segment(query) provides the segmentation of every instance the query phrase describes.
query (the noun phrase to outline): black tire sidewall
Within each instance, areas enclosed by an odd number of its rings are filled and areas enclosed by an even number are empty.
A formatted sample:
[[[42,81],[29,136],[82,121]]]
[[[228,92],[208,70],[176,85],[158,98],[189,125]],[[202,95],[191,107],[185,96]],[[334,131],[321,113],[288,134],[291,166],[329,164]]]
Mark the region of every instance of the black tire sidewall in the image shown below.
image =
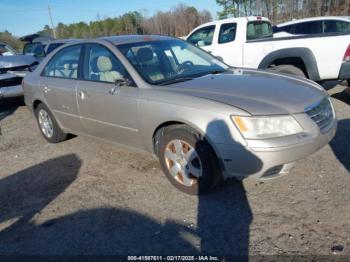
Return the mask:
[[[178,189],[183,192],[187,194],[194,195],[198,195],[207,191],[214,185],[214,179],[218,172],[216,156],[213,150],[210,145],[206,140],[202,139],[200,135],[191,129],[185,126],[180,126],[168,127],[163,131],[158,145],[159,159],[162,169],[169,181]],[[164,155],[164,152],[169,142],[176,139],[180,139],[186,142],[192,146],[196,150],[199,157],[201,161],[202,167],[202,176],[198,179],[198,183],[195,184],[190,187],[183,185],[176,181],[170,173],[167,167],[166,162]]]
[[[290,65],[280,65],[275,67],[274,70],[275,71],[282,73],[296,76],[300,77],[304,77],[305,78],[306,76],[302,70],[294,66]]]
[[[62,141],[66,138],[66,134],[62,132],[55,118],[47,106],[41,103],[42,104],[39,104],[35,110],[35,115],[39,129],[44,138],[50,143],[57,143]],[[38,115],[40,111],[41,110],[42,110],[46,111],[50,118],[52,123],[53,129],[53,133],[52,137],[48,137],[43,133],[39,122]]]

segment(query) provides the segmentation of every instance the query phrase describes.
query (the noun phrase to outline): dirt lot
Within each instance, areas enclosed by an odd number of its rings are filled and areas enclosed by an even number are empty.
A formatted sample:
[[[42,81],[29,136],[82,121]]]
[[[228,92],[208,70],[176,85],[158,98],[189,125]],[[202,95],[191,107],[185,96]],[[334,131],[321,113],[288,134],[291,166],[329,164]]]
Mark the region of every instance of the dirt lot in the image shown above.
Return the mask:
[[[338,132],[331,144],[308,158],[300,161],[290,175],[266,182],[259,182],[249,179],[242,182],[230,180],[210,194],[198,198],[180,193],[170,184],[160,170],[158,163],[148,156],[85,137],[75,137],[61,144],[53,145],[46,143],[39,133],[35,120],[26,108],[15,102],[0,102],[0,123],[2,131],[0,138],[0,254],[192,254],[201,252],[208,254],[277,254],[350,255],[350,104],[343,92],[344,87],[338,86],[330,91],[340,120]]]

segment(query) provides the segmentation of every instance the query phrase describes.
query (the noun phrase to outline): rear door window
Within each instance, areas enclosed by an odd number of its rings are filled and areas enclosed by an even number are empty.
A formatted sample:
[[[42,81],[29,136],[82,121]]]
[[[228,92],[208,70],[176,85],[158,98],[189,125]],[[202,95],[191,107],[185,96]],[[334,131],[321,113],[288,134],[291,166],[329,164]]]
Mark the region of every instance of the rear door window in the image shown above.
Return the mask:
[[[268,38],[273,36],[273,33],[271,24],[267,21],[251,21],[253,22],[248,22],[247,27],[247,40],[252,40],[257,39]]]
[[[325,20],[324,23],[324,33],[346,33],[350,32],[350,22],[343,21],[329,20]]]
[[[237,24],[235,23],[226,23],[221,25],[219,35],[218,43],[221,44],[231,42],[235,40]]]
[[[189,42],[194,45],[201,47],[204,46],[208,46],[212,44],[214,34],[215,30],[215,26],[214,25],[212,26],[204,27],[199,29],[193,33],[191,35],[187,40]]]
[[[322,34],[323,30],[322,29],[322,21],[312,21],[310,22],[306,22],[295,24],[294,33],[297,34]]]
[[[80,59],[80,55],[82,46],[80,45],[76,45],[74,46],[70,46],[63,49],[56,53],[54,56],[45,67],[42,75],[45,76],[62,78],[77,79],[78,77],[78,67]]]

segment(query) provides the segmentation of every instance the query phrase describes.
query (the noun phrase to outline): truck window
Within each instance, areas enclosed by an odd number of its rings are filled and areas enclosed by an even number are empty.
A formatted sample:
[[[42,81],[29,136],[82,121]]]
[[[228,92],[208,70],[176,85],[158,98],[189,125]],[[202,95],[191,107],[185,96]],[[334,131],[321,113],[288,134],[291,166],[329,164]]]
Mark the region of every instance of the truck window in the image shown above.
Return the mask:
[[[235,23],[225,23],[227,24],[222,24],[220,28],[218,43],[221,44],[231,42],[235,40],[237,24]]]
[[[201,47],[204,46],[208,46],[212,44],[213,37],[214,35],[215,27],[214,25],[212,26],[204,27],[199,29],[190,35],[190,37],[186,40],[189,42],[194,45]]]
[[[271,25],[268,21],[254,21],[252,22],[248,22],[247,27],[247,40],[251,40],[264,38],[268,38],[273,36],[273,33]]]
[[[280,32],[284,32],[292,34],[293,32],[293,25],[287,25],[289,26],[284,26],[280,27],[276,26],[273,27],[273,32],[276,33]]]
[[[295,24],[294,34],[322,34],[323,30],[322,29],[322,21],[313,21],[309,22],[306,22]]]
[[[324,23],[324,33],[345,33],[350,32],[350,22],[341,21],[331,20],[325,20]]]

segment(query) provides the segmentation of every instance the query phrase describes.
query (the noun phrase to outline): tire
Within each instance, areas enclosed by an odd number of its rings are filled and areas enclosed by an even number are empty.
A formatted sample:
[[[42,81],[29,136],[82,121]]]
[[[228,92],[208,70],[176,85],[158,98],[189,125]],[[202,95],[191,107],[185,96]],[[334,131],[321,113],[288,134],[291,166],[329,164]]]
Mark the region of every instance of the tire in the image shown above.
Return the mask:
[[[216,155],[209,143],[205,140],[195,131],[185,125],[175,125],[164,128],[158,133],[156,146],[158,144],[157,152],[162,169],[169,181],[178,189],[186,194],[197,195],[204,193],[216,185],[216,183],[220,181],[221,175]],[[182,159],[173,161],[174,158],[180,158],[183,152]],[[176,148],[181,148],[181,150],[176,150]],[[186,158],[191,161],[185,161]]]
[[[274,67],[273,66],[272,70],[275,71],[282,73],[293,75],[306,78],[306,76],[304,72],[299,68],[292,65],[279,65]]]
[[[58,124],[53,115],[46,105],[45,105],[41,103],[37,107],[35,111],[35,114],[37,121],[39,129],[45,139],[50,143],[58,143],[62,141],[66,140],[67,136],[61,129]],[[47,116],[47,123],[49,123],[49,128],[51,128],[51,132],[45,131],[45,129],[41,123],[39,121],[43,122],[41,116],[46,118]]]

